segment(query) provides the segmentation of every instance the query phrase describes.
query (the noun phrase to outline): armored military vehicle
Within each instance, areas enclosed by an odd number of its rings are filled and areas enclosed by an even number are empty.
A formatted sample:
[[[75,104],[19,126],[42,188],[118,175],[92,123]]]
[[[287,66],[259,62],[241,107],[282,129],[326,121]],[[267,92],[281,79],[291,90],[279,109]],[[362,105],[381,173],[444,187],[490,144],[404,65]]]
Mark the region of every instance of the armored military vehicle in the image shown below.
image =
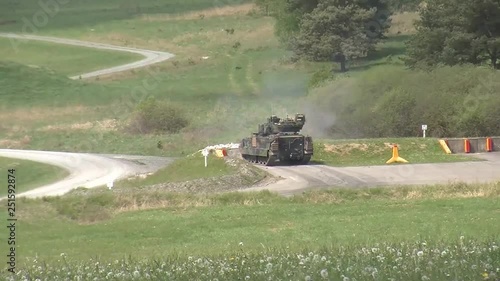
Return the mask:
[[[307,164],[310,160],[313,154],[313,142],[312,137],[303,135],[299,133],[302,129],[305,123],[305,114],[296,114],[294,118],[287,117],[285,118],[280,118],[275,115],[271,116],[266,123],[259,125],[258,132],[253,134],[249,137],[242,139],[239,148],[242,157],[248,161],[269,166],[280,164]]]

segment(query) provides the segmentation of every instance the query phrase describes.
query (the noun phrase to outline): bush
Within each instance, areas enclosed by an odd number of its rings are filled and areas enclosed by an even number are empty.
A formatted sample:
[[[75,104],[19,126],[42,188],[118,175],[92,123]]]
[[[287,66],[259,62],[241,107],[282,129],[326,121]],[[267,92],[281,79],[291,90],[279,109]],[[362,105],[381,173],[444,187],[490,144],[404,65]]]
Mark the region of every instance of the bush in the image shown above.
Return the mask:
[[[309,88],[311,89],[320,86],[332,78],[332,74],[331,70],[326,67],[324,67],[318,70],[319,71],[314,72],[309,81]]]
[[[143,133],[147,134],[152,133],[177,133],[182,129],[189,125],[189,121],[180,107],[169,102],[156,100],[155,98],[150,97],[139,104],[134,113],[131,121],[129,125],[129,130],[133,133]]]

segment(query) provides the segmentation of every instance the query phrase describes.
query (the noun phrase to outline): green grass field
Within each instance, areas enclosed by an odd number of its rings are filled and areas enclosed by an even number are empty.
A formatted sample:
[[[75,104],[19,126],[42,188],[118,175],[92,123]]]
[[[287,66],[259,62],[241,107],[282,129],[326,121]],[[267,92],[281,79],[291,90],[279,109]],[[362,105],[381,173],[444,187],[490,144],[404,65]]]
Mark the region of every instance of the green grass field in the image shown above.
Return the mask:
[[[128,63],[142,59],[143,57],[139,55],[128,53],[95,49],[57,44],[37,41],[12,39],[0,37],[0,53],[7,55],[1,60],[5,60],[44,69],[49,72],[51,71],[70,76],[81,74],[105,68]]]
[[[64,197],[32,200],[23,199],[18,202],[19,207],[18,218],[23,227],[18,240],[20,246],[17,253],[25,259],[37,257],[37,262],[56,262],[63,252],[70,260],[86,261],[98,257],[103,265],[118,259],[130,257],[139,260],[157,257],[160,263],[172,259],[202,256],[215,259],[222,255],[227,258],[240,255],[242,250],[249,255],[258,255],[263,250],[278,253],[318,252],[328,248],[379,247],[385,243],[395,245],[417,241],[426,241],[429,245],[438,244],[449,248],[461,236],[484,242],[492,239],[498,243],[498,229],[492,226],[499,224],[498,212],[499,184],[480,185],[456,184],[445,186],[375,188],[354,190],[344,189],[314,191],[288,198],[281,197],[267,192],[253,193],[231,193],[219,195],[183,195],[175,193],[148,192],[144,190],[133,193],[114,192],[105,190],[93,190],[83,193],[77,191]],[[346,250],[347,255],[354,255],[352,251]],[[492,256],[500,254],[496,250]]]
[[[116,186],[125,186],[136,187],[149,185],[166,182],[176,182],[187,181],[195,179],[212,177],[216,177],[224,175],[228,175],[236,173],[236,169],[225,164],[224,160],[211,155],[207,160],[207,167],[204,166],[204,159],[199,152],[196,156],[184,157],[175,161],[170,165],[158,171],[152,175],[144,179],[140,179],[129,181],[116,182]]]
[[[46,184],[49,184],[55,181],[63,178],[69,175],[67,171],[58,167],[31,161],[0,157],[0,169],[1,169],[5,179],[7,178],[7,169],[15,169],[16,183],[16,195],[21,193]],[[7,186],[0,191],[0,196],[7,196]],[[7,184],[7,180],[5,180],[5,184]]]

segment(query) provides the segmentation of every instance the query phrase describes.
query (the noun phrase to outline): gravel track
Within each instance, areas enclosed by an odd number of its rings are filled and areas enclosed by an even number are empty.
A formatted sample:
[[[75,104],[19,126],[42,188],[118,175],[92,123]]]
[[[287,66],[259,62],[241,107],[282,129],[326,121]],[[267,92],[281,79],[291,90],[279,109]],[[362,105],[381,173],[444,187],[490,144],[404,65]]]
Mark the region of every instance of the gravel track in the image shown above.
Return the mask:
[[[26,197],[33,198],[47,196],[54,196],[61,195],[76,188],[81,187],[91,188],[106,185],[111,182],[116,180],[147,173],[152,173],[169,164],[174,158],[168,158],[148,156],[122,155],[107,155],[45,151],[21,150],[0,149],[0,156],[5,157],[29,160],[48,164],[60,167],[67,170],[70,174],[65,178],[55,183],[50,184],[22,193],[16,195],[16,197]]]
[[[283,177],[283,180],[268,185],[249,188],[245,191],[254,191],[266,189],[285,195],[300,193],[308,189],[315,189],[331,187],[349,187],[353,188],[398,185],[413,185],[444,184],[452,182],[482,183],[500,181],[500,152],[495,152],[476,155],[486,161],[430,164],[413,164],[349,167],[335,167],[311,164],[303,166],[288,166],[260,167],[273,175]]]
[[[73,76],[69,78],[73,79],[83,79],[120,72],[143,67],[165,61],[175,56],[171,53],[133,48],[90,42],[61,38],[32,35],[23,35],[8,33],[0,33],[0,37],[22,40],[34,40],[70,45],[100,49],[128,52],[132,53],[139,54],[146,58],[135,62],[113,67]]]

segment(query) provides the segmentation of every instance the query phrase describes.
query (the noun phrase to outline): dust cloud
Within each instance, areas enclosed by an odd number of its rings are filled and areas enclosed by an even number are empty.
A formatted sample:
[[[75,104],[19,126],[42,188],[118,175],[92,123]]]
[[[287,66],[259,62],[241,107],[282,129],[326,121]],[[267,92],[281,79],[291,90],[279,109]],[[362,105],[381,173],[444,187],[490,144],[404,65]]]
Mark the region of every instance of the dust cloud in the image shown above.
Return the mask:
[[[314,104],[309,102],[304,104],[302,112],[306,115],[306,122],[302,131],[303,134],[307,134],[315,138],[325,138],[331,136],[330,131],[332,127],[336,121],[336,116],[332,113],[322,109]]]
[[[235,95],[229,93],[218,98],[203,120],[204,125],[210,127],[211,124],[219,129],[213,128],[213,132],[218,131],[224,135],[227,141],[234,141],[247,136],[258,130],[258,125],[266,122],[268,117],[275,115],[282,118],[288,117],[293,117],[297,113],[302,113],[306,115],[306,123],[301,133],[309,135],[316,138],[322,138],[329,137],[330,128],[335,124],[336,119],[330,107],[322,102],[314,101],[308,95],[308,78],[301,74],[284,72],[263,73],[260,87],[258,92],[253,95]]]

